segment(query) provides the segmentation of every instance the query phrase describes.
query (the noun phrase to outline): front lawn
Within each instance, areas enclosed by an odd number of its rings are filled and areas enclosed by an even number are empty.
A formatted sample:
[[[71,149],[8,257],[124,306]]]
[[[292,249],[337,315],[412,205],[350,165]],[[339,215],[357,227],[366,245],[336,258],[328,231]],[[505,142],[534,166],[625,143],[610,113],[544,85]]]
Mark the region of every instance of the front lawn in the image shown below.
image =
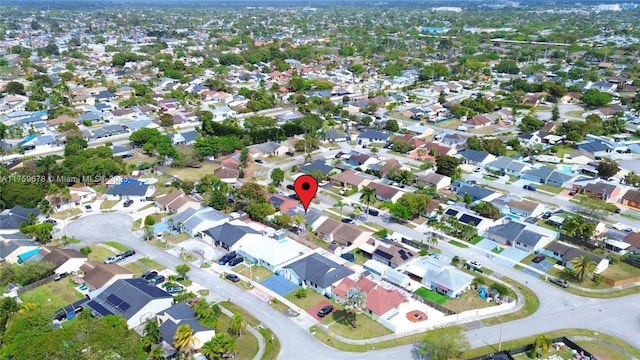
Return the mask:
[[[212,174],[220,165],[215,164],[208,162],[202,162],[200,168],[192,168],[188,167],[180,168],[175,167],[163,168],[163,172],[169,175],[174,176],[183,181],[195,181],[200,179],[203,174]]]
[[[239,359],[248,360],[252,359],[258,351],[258,341],[255,336],[254,336],[246,330],[244,330],[244,335],[236,338],[235,342],[237,347],[235,359]],[[218,331],[227,335],[229,335],[228,331],[229,331],[231,318],[225,315],[219,317]]]
[[[130,250],[130,248],[122,244],[115,241],[109,241],[104,243],[107,245],[116,249],[122,252],[129,250]]]
[[[102,210],[109,210],[113,208],[114,206],[120,202],[120,200],[105,200],[101,203],[100,208]]]
[[[70,210],[64,210],[51,214],[50,217],[55,219],[62,220],[78,215],[82,213],[82,210],[78,208],[74,208]]]
[[[602,273],[603,276],[609,278],[613,280],[620,280],[635,277],[640,277],[640,268],[637,268],[629,264],[619,261],[614,264],[610,264],[608,268]]]
[[[548,192],[555,194],[558,194],[563,191],[563,188],[558,187],[545,184],[542,184],[534,183],[533,186],[540,190]]]
[[[451,300],[450,298],[444,295],[439,294],[434,291],[428,289],[424,287],[422,287],[415,291],[415,294],[431,301],[438,304],[443,304],[449,300]]]
[[[110,250],[105,248],[101,246],[90,246],[91,251],[88,255],[88,259],[91,261],[95,261],[102,262],[107,258],[116,254]]]
[[[344,311],[339,310],[331,313],[332,314],[322,321],[330,320],[329,325],[330,330],[344,337],[352,339],[364,339],[373,338],[390,334],[393,332],[368,316],[363,314],[357,314],[356,321],[357,328],[354,328],[352,324],[354,315],[345,313]]]
[[[161,271],[166,269],[165,267],[150,259],[146,258],[140,258],[138,261],[143,264],[149,267],[155,269],[153,270]]]
[[[125,268],[130,271],[134,274],[134,277],[138,277],[145,273],[147,271],[143,267],[139,265],[134,262],[122,266]]]
[[[59,281],[51,282],[33,289],[19,296],[24,303],[34,303],[40,308],[50,309],[54,311],[72,303],[82,298],[82,294],[74,290],[74,285],[70,279],[66,278]]]
[[[449,243],[449,244],[462,248],[466,248],[470,247],[468,245],[458,241],[454,240],[450,240]]]
[[[251,280],[259,282],[273,275],[273,273],[267,269],[261,266],[248,266],[241,264],[233,268],[236,273],[240,273],[245,276],[251,278]]]
[[[285,296],[286,299],[297,305],[306,311],[310,309],[322,301],[326,300],[331,302],[331,301],[320,294],[316,292],[312,289],[307,289],[307,293],[306,297],[300,298],[296,297],[295,295],[298,290],[298,288]],[[332,302],[335,307],[337,305]]]
[[[165,237],[166,240],[174,244],[177,244],[181,242],[192,238],[191,237],[189,234],[180,232],[182,233],[174,234],[172,234],[167,237]]]

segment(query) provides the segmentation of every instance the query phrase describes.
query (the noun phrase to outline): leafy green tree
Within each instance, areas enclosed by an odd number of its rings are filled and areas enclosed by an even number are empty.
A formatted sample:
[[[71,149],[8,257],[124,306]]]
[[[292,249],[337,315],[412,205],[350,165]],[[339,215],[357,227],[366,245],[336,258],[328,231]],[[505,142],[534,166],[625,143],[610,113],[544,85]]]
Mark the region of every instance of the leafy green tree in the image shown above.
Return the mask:
[[[460,160],[455,157],[443,154],[436,155],[436,173],[447,176],[453,176],[458,168],[460,164]]]
[[[144,337],[142,341],[145,345],[145,349],[151,349],[153,346],[158,344],[162,340],[162,336],[160,330],[159,324],[155,318],[147,320],[143,332]]]
[[[412,143],[403,141],[396,141],[394,142],[393,143],[393,149],[394,151],[399,153],[404,154],[411,151],[415,149],[415,147]]]
[[[640,176],[633,171],[630,172],[630,173],[625,176],[624,180],[625,184],[636,187],[640,186]]]
[[[397,132],[400,130],[399,125],[397,121],[393,119],[388,119],[390,120],[387,120],[385,125],[385,129],[392,132]]]
[[[25,93],[25,89],[23,84],[19,82],[15,81],[11,81],[5,85],[5,91],[9,94],[15,95],[16,94],[24,95]]]
[[[252,202],[244,209],[247,213],[252,219],[261,220],[265,219],[270,215],[272,215],[276,212],[272,205],[266,202]]]
[[[228,357],[228,355],[234,352],[237,346],[235,342],[235,338],[227,336],[222,333],[217,333],[212,339],[207,342],[202,346],[201,351],[208,359],[223,359]]]
[[[500,218],[501,216],[500,210],[496,206],[491,203],[485,201],[481,201],[471,207],[471,210],[478,212],[482,216],[495,220]]]
[[[274,168],[271,172],[271,179],[273,183],[277,186],[279,186],[284,180],[285,175],[284,170],[283,170],[279,168]]]
[[[50,202],[46,199],[42,199],[38,204],[38,209],[42,215],[46,217],[47,219],[53,212],[53,207],[52,207]]]
[[[604,158],[599,163],[597,167],[598,175],[602,178],[607,179],[614,176],[620,171],[620,167],[616,161],[612,159]]]
[[[532,351],[535,351],[536,355],[546,355],[549,351],[550,350],[552,345],[553,345],[553,341],[544,335],[542,334],[535,339],[534,344],[534,350]]]
[[[503,60],[494,67],[494,70],[499,73],[515,74],[519,74],[520,70],[516,62],[512,60]]]
[[[610,103],[612,99],[612,95],[608,93],[600,91],[596,89],[589,89],[582,95],[581,100],[584,104],[591,107],[595,107],[606,106]]]
[[[175,267],[175,271],[183,278],[186,278],[186,273],[190,271],[190,266],[187,264],[180,264]]]
[[[274,221],[275,223],[283,228],[288,229],[293,225],[293,220],[291,216],[289,214],[285,213],[279,213],[281,214],[276,214],[274,217]]]
[[[242,316],[238,313],[234,313],[234,314],[230,321],[229,326],[229,331],[232,336],[241,337],[244,335],[244,331],[246,324]]]
[[[446,65],[441,64],[437,63],[433,63],[425,66],[420,70],[419,75],[419,80],[424,81],[431,80],[442,77],[447,77],[449,74],[449,70]]]
[[[584,241],[589,240],[593,235],[595,231],[596,226],[593,222],[589,222],[584,219],[584,217],[578,214],[576,214],[569,217],[564,221],[562,226],[567,235],[578,239]]]
[[[557,103],[553,106],[551,113],[551,121],[556,121],[558,120],[560,116],[559,109]]]
[[[579,280],[581,283],[584,279],[585,275],[590,274],[596,269],[597,265],[588,255],[584,255],[586,256],[576,257],[570,261],[572,265],[574,274]]]
[[[544,122],[530,115],[525,115],[521,121],[519,125],[519,128],[522,133],[528,133],[536,131],[540,129],[544,124]]]
[[[483,140],[474,135],[468,138],[467,139],[465,145],[470,149],[478,151],[483,151],[484,149],[484,145]]]
[[[465,337],[460,327],[449,326],[451,327],[444,327],[438,328],[426,332],[425,338],[418,348],[418,353],[422,356],[434,360],[446,360],[461,357],[464,351],[465,351],[471,346]]]
[[[346,310],[350,312],[353,316],[353,322],[352,324],[353,328],[357,328],[357,315],[365,309],[366,305],[366,294],[361,288],[353,287],[348,289],[345,295],[345,301],[344,305]]]

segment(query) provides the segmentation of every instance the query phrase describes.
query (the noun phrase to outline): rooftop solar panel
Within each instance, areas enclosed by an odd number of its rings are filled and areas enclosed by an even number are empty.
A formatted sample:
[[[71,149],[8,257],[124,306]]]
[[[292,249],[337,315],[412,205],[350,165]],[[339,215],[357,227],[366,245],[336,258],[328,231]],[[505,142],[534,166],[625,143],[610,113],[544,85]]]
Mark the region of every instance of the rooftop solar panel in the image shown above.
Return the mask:
[[[88,305],[90,308],[101,316],[113,315],[110,311],[95,301],[92,301],[88,303]]]
[[[125,302],[123,302],[118,306],[121,311],[124,312],[126,311],[130,308],[130,304]]]
[[[374,254],[378,255],[388,260],[389,260],[394,256],[392,255],[387,253],[379,249],[376,249],[374,252]]]

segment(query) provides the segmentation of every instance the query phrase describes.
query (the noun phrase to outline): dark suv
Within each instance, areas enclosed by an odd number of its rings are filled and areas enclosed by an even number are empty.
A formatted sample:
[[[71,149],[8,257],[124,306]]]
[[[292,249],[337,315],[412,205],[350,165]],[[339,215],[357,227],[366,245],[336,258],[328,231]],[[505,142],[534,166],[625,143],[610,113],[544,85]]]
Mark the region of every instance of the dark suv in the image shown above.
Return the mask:
[[[135,255],[135,251],[133,250],[128,250],[118,255],[119,256],[124,259],[125,258]]]
[[[132,205],[133,204],[133,200],[129,199],[130,200],[126,200],[123,204],[124,207],[128,207]]]
[[[237,256],[236,252],[234,251],[232,251],[230,252],[219,259],[219,264],[221,265],[225,265],[230,261]]]
[[[320,317],[324,317],[329,314],[334,310],[334,307],[332,305],[328,305],[321,308],[317,314]]]

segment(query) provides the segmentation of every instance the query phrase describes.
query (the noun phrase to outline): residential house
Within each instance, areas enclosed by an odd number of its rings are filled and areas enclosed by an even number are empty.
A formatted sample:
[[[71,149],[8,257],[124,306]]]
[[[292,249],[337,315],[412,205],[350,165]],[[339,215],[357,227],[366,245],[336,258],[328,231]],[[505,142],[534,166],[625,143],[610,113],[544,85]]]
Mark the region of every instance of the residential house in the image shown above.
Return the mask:
[[[433,128],[426,125],[420,124],[415,124],[413,125],[406,128],[406,129],[408,133],[413,135],[419,138],[425,138],[433,135],[435,133],[434,132]]]
[[[396,202],[404,193],[404,191],[398,188],[388,185],[380,183],[371,182],[365,186],[374,190],[375,196],[377,200],[384,201]]]
[[[314,208],[310,208],[306,211],[300,207],[296,207],[287,211],[287,212],[292,218],[296,215],[301,215],[306,221],[302,224],[297,224],[303,229],[311,228],[311,231],[315,231],[328,217],[322,214],[322,212]]]
[[[577,149],[582,149],[590,153],[595,157],[601,156],[605,156],[613,150],[613,147],[606,142],[601,140],[593,139],[589,139],[575,145]]]
[[[594,273],[599,274],[606,270],[609,264],[609,259],[598,256],[566,243],[558,241],[549,244],[547,248],[542,250],[541,253],[561,261],[562,265],[570,269],[574,269],[571,260],[577,258],[587,256],[589,257],[595,262],[596,266]]]
[[[640,250],[640,233],[634,232],[630,232],[624,237],[623,241],[631,246],[627,249],[637,254],[638,250]]]
[[[223,248],[230,251],[234,250],[236,251],[245,246],[255,241],[261,241],[263,236],[262,234],[241,221],[235,221],[233,222],[226,222],[220,225],[204,230],[199,233],[199,236],[203,242]]]
[[[447,133],[441,136],[440,135],[439,141],[444,144],[452,146],[459,146],[465,144],[468,137],[464,135],[457,132],[453,132],[455,133]]]
[[[373,129],[367,129],[358,136],[358,143],[366,144],[367,143],[385,143],[390,139],[390,134]]]
[[[388,319],[399,314],[399,306],[407,300],[398,290],[391,288],[386,288],[376,283],[365,277],[360,277],[356,282],[349,277],[346,277],[334,288],[335,300],[340,303],[345,303],[347,291],[352,288],[359,288],[366,296],[366,300],[364,308],[364,313],[376,320],[381,319]],[[383,325],[388,322],[382,322]]]
[[[197,318],[194,311],[190,306],[183,302],[178,302],[157,315],[156,321],[160,324],[160,333],[164,343],[170,346],[173,346],[176,332],[179,327],[183,325],[188,325],[192,330],[193,341],[190,345],[192,350],[198,350],[207,342],[211,340],[215,335],[215,329],[210,328],[201,324]]]
[[[388,175],[391,171],[398,170],[402,168],[402,165],[398,160],[394,159],[388,159],[381,163],[376,164],[380,165],[378,169],[384,176]],[[373,165],[368,168],[373,169]]]
[[[326,164],[326,160],[324,159],[318,159],[314,161],[301,167],[300,166],[300,171],[307,174],[315,170],[320,171],[323,175],[328,176],[330,172],[334,170],[334,167]]]
[[[463,124],[468,127],[473,129],[485,127],[490,125],[493,123],[491,119],[484,115],[478,115],[466,120]]]
[[[570,104],[577,103],[581,100],[582,94],[578,92],[568,92],[564,95],[560,99],[563,104]]]
[[[496,158],[495,156],[487,152],[483,151],[478,151],[470,149],[464,149],[457,152],[456,157],[463,159],[464,163],[472,165],[480,166],[485,167],[483,166],[495,160]]]
[[[337,186],[343,187],[352,186],[358,188],[361,186],[366,186],[373,180],[367,176],[354,170],[350,169],[347,169],[337,174],[329,176],[329,179],[331,183]]]
[[[157,207],[162,211],[166,212],[175,213],[179,213],[184,211],[189,208],[195,209],[196,210],[200,208],[201,206],[200,202],[189,196],[185,194],[180,190],[175,190],[171,192],[171,193],[159,196],[154,199]]]
[[[452,186],[452,190],[459,196],[464,197],[468,193],[471,197],[473,201],[490,201],[502,195],[501,194],[486,188],[481,187],[475,184],[468,183],[460,180],[455,180]]]
[[[305,115],[298,111],[294,111],[290,112],[287,112],[278,116],[278,122],[279,124],[283,124],[287,122],[295,121],[295,120],[303,118]]]
[[[573,189],[577,190],[581,190],[585,194],[590,195],[598,199],[610,202],[616,202],[620,195],[622,190],[620,187],[615,184],[605,182],[600,179],[596,179],[588,182],[574,182]]]
[[[624,205],[638,209],[640,209],[640,191],[638,191],[633,189],[629,189],[622,197],[621,203]],[[1,221],[0,219],[0,223],[1,225]]]
[[[520,177],[521,173],[532,168],[528,163],[521,162],[509,157],[501,156],[486,165],[486,168],[494,171],[498,171],[505,174]]]
[[[541,184],[545,184],[554,186],[559,187],[569,187],[573,181],[577,177],[571,174],[558,171],[548,166],[544,165],[535,166],[530,169],[523,172],[521,178],[527,180]]]
[[[435,186],[436,190],[439,190],[449,188],[451,184],[451,178],[447,176],[435,173],[434,171],[430,171],[423,175],[418,175],[416,178],[417,185],[426,187],[431,186]]]
[[[180,230],[193,236],[197,236],[202,231],[215,227],[229,221],[229,216],[210,207],[204,207],[199,209],[188,208],[182,212],[172,215],[169,219],[175,224],[179,226]]]
[[[96,291],[96,295],[89,293],[90,300],[86,305],[94,317],[100,317],[110,315],[122,316],[126,320],[129,329],[136,328],[141,325],[144,325],[146,321],[155,317],[155,315],[171,307],[173,303],[173,296],[158,287],[150,284],[143,279],[135,278],[137,279],[124,279],[118,280],[101,291]]]
[[[427,286],[432,290],[440,294],[445,295],[451,298],[455,298],[461,295],[465,291],[470,289],[474,276],[461,271],[444,261],[436,255],[432,255],[421,258],[405,268],[406,273],[415,280],[419,281]]]
[[[368,240],[372,233],[368,231],[365,231],[353,225],[340,222],[331,218],[327,218],[323,223],[319,225],[315,231],[318,236],[326,241],[332,243],[333,247],[333,251],[339,250],[338,247],[347,248],[360,246]]]
[[[222,106],[224,107],[219,107],[214,109],[211,111],[213,115],[213,121],[221,121],[228,118],[237,116],[237,112],[229,107],[230,106]]]
[[[300,258],[307,256],[312,253],[312,249],[297,242],[287,238],[284,230],[275,231],[271,237],[264,237],[258,241],[249,242],[238,248],[238,254],[253,263],[264,267],[273,272],[279,272],[287,264]]]
[[[29,136],[22,141],[16,145],[26,151],[35,150],[42,150],[54,148],[58,145],[53,135],[43,135],[39,136],[34,134]]]
[[[565,157],[565,162],[576,164],[586,165],[595,161],[595,156],[587,150],[583,149],[579,149],[572,152],[572,153]]]
[[[534,201],[515,196],[507,195],[507,200],[505,209],[506,213],[518,216],[525,218],[530,217],[535,217],[541,214],[544,210],[544,206]]]
[[[270,142],[254,145],[253,145],[248,148],[250,158],[265,158],[269,156],[277,156],[284,155],[288,150],[288,146],[278,143]]]
[[[155,186],[146,184],[143,182],[131,179],[126,179],[119,184],[112,186],[106,193],[108,200],[124,200],[145,201],[155,193]]]
[[[113,284],[115,281],[123,279],[132,279],[134,275],[133,273],[121,266],[116,264],[106,264],[94,261],[86,261],[79,269],[84,273],[82,280],[89,290],[92,291]]]
[[[329,129],[324,133],[323,137],[325,141],[333,143],[336,142],[343,142],[348,140],[348,135],[345,134],[337,131],[338,130],[333,129]]]
[[[328,258],[317,253],[312,254],[296,261],[284,267],[283,272],[284,277],[293,283],[303,287],[309,287],[326,296],[332,296],[334,287],[343,279],[348,276],[352,275],[354,271]]]
[[[295,208],[299,205],[299,201],[295,200],[283,195],[276,194],[272,194],[268,196],[268,200],[276,210],[277,208],[281,213],[285,213],[291,209]]]
[[[379,161],[373,157],[366,154],[359,153],[355,152],[351,152],[353,153],[349,156],[348,163],[348,164],[355,167],[359,167],[365,169],[372,165],[377,163]]]
[[[396,285],[402,288],[409,289],[411,286],[411,280],[409,276],[401,271],[392,268],[380,262],[373,260],[367,260],[363,265],[364,270],[367,271],[372,278],[378,281],[384,280]],[[364,244],[363,247],[367,245],[369,244]]]
[[[54,272],[57,274],[67,273],[71,273],[79,270],[82,265],[88,260],[87,256],[74,249],[62,249],[57,247],[45,246],[40,249],[38,259],[39,257],[43,261],[48,261],[54,264],[55,268]],[[37,258],[32,258],[36,260]]]
[[[39,244],[31,239],[27,238],[22,240],[10,240],[4,239],[0,241],[0,261],[5,262],[9,264],[22,263],[23,259],[27,258],[35,252],[38,252],[40,248]]]
[[[417,254],[405,248],[401,245],[391,240],[388,240],[375,237],[371,237],[367,242],[367,246],[361,246],[360,250],[369,253],[372,259],[388,266],[393,269],[394,269],[414,259]]]
[[[503,219],[503,223],[492,227],[487,230],[487,238],[504,245],[517,248],[530,253],[536,252],[548,244],[557,237],[557,232],[551,232],[543,233],[529,224],[513,220],[507,217]]]
[[[225,166],[215,169],[213,175],[224,182],[231,184],[235,184],[237,181],[240,174],[239,169],[226,167],[223,167]]]
[[[454,156],[457,152],[458,151],[454,148],[443,144],[443,143],[432,141],[425,143],[423,148],[428,151],[428,152],[434,156],[441,155],[445,155]]]
[[[481,216],[474,212],[465,208],[451,206],[444,210],[444,215],[448,217],[452,217],[457,219],[460,223],[472,226],[477,229],[477,233],[482,233],[495,223],[495,221]]]
[[[57,127],[63,124],[68,123],[72,123],[76,124],[78,123],[78,119],[67,115],[61,115],[53,119],[48,120],[47,122],[48,126],[53,127]]]
[[[28,223],[29,221],[37,219],[40,215],[39,209],[34,209],[26,208],[19,206],[15,206],[10,209],[6,209],[0,212],[0,234],[11,234],[20,231],[20,223]]]

